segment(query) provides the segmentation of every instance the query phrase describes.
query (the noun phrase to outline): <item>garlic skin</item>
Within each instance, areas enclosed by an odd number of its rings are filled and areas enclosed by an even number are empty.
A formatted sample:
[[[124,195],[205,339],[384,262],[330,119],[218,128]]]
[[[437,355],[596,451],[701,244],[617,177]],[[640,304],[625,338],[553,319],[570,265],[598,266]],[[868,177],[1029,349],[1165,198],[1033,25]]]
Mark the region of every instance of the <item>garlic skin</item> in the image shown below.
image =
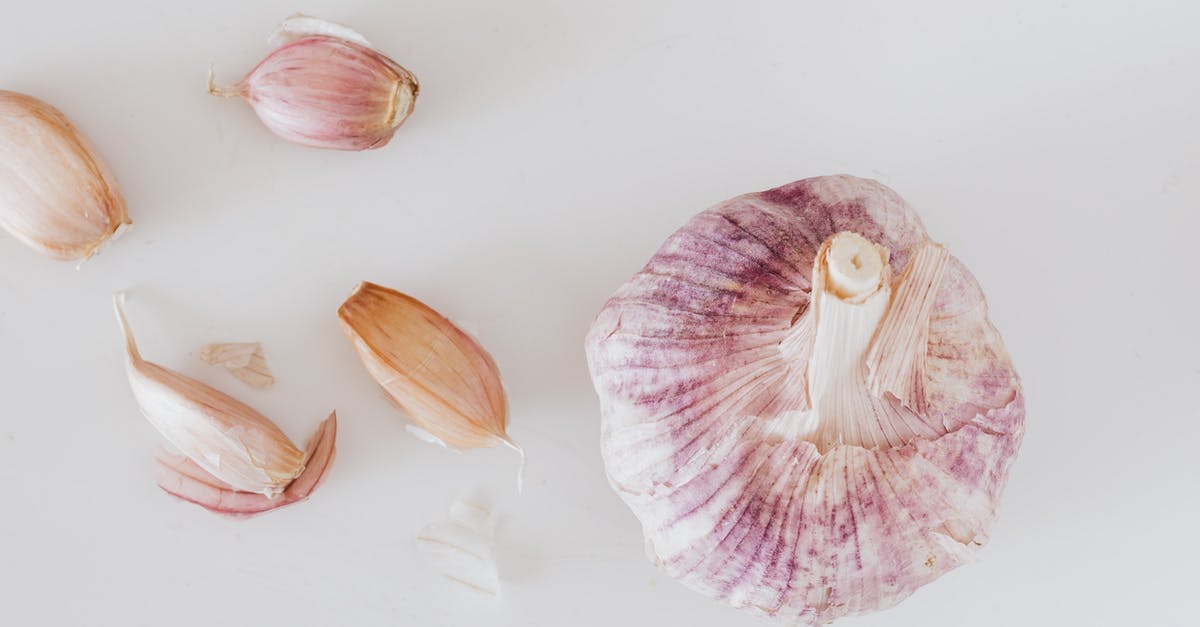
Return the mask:
[[[371,375],[393,402],[413,419],[422,430],[449,448],[470,449],[505,445],[522,451],[506,433],[508,417],[507,399],[495,361],[480,344],[443,316],[417,299],[392,289],[364,281],[339,308],[338,315],[344,330]]]
[[[321,425],[306,446],[305,468],[302,473],[287,485],[278,497],[269,497],[262,494],[240,491],[210,474],[186,456],[173,453],[161,447],[155,452],[156,482],[161,489],[177,498],[200,506],[212,512],[229,517],[242,518],[252,516],[303,501],[324,482],[336,455],[336,440],[337,426],[336,413],[332,413]]]
[[[320,444],[327,450],[321,453],[322,464],[312,467],[307,480],[304,474],[310,457],[317,455],[318,449],[310,449],[308,454],[298,449],[277,425],[249,406],[203,383],[143,359],[138,351],[131,329],[121,306],[122,294],[114,296],[114,309],[124,337],[128,380],[140,410],[150,423],[203,474],[192,473],[196,479],[221,489],[264,496],[277,507],[293,501],[278,498],[294,483],[303,479],[314,484],[302,496],[307,496],[332,459],[333,438],[336,433],[336,417],[332,415],[322,426],[312,444]],[[201,498],[188,499],[220,512],[221,507],[209,507]],[[175,468],[187,474],[187,470],[181,462]]]
[[[270,39],[279,45],[244,78],[231,88],[217,88],[210,70],[208,91],[214,95],[243,98],[272,132],[288,141],[313,147],[354,151],[377,148],[387,144],[396,130],[412,113],[419,88],[416,76],[372,47],[361,35],[346,27],[308,16],[296,15],[285,21]]]
[[[982,291],[964,266],[928,237],[917,215],[896,193],[877,182],[848,176],[813,178],[728,200],[702,213],[670,237],[641,272],[619,289],[599,313],[586,339],[589,366],[602,407],[602,452],[610,483],[642,523],[650,555],[667,573],[699,592],[755,614],[790,623],[817,624],[889,607],[950,569],[973,558],[996,517],[998,501],[1023,434],[1024,404],[1019,379],[996,330],[990,324]]]
[[[274,376],[267,365],[261,344],[254,342],[239,342],[237,343],[211,343],[204,346],[200,354],[201,359],[209,364],[222,366],[238,379],[254,388],[266,388],[274,384]]]
[[[0,226],[31,248],[49,257],[60,260],[84,261],[94,255],[105,242],[131,223],[124,200],[111,173],[92,145],[62,113],[47,103],[23,94],[0,90]]]
[[[451,504],[448,518],[425,525],[416,536],[418,550],[424,559],[435,569],[447,578],[473,591],[495,598],[500,596],[500,579],[493,553],[495,518],[490,510],[476,503],[457,499]]]

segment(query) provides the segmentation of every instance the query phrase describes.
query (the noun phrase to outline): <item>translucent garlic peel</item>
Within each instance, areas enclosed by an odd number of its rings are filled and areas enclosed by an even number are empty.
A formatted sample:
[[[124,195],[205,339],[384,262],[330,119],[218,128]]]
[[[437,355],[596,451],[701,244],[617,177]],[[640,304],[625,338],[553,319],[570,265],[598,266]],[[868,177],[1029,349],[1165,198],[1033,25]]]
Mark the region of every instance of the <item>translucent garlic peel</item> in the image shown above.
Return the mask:
[[[261,344],[254,342],[243,342],[239,343],[211,343],[204,346],[201,351],[201,359],[212,365],[219,365],[227,369],[231,374],[251,387],[264,388],[274,384],[274,377],[267,365]]]
[[[125,340],[127,375],[136,400],[143,415],[174,447],[206,473],[237,491],[259,494],[271,499],[279,497],[305,469],[306,457],[273,422],[249,406],[207,385],[142,358],[121,305],[122,294],[114,296],[114,306]]]
[[[768,191],[734,198],[702,213],[669,238],[641,272],[619,289],[599,313],[586,340],[590,371],[602,405],[602,451],[611,484],[641,521],[653,559],[675,578],[705,594],[757,614],[813,624],[887,607],[969,558],[987,538],[1000,493],[1023,434],[1024,408],[1018,377],[988,316],[983,294],[965,267],[927,237],[917,215],[897,194],[876,182],[845,175],[804,180]],[[872,276],[850,277],[825,255],[844,231],[880,248],[879,289],[868,289]]]
[[[318,35],[333,37],[354,43],[369,48],[373,48],[372,44],[361,34],[347,26],[312,16],[300,13],[287,17],[268,38],[268,43],[276,47],[307,36]]]
[[[411,296],[373,283],[363,282],[337,311],[343,328],[372,377],[380,384],[386,395],[424,430],[449,447],[468,449],[504,445],[515,446],[506,432],[508,415],[507,400],[495,362],[481,345],[439,313]]]
[[[474,503],[458,500],[452,503],[448,519],[426,525],[417,535],[417,546],[428,563],[448,578],[472,590],[494,597],[499,596],[500,586],[498,570],[493,557],[494,529],[494,518],[488,509]]]
[[[369,45],[362,36],[347,27],[300,14],[287,19],[270,39],[280,45],[232,88],[217,88],[210,68],[208,91],[214,95],[244,98],[265,125],[278,136],[295,143],[322,148],[345,150],[362,150],[382,147],[388,143],[396,130],[412,113],[420,86],[415,75]]]
[[[45,102],[23,94],[0,90],[0,226],[31,248],[49,257],[62,260],[85,260],[95,254],[101,246],[132,221],[127,216],[125,201],[110,171],[86,137],[59,111]]]

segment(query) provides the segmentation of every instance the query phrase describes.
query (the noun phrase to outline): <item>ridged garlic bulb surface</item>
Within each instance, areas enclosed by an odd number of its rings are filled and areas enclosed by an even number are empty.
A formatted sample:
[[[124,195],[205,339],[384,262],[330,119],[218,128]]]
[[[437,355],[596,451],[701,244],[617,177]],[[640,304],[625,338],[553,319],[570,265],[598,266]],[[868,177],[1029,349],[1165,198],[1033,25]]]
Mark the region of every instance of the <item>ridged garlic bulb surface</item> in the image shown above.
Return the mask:
[[[1018,376],[995,328],[989,323],[983,292],[963,264],[929,239],[917,214],[893,191],[874,181],[844,175],[814,178],[728,200],[700,214],[671,236],[643,269],[617,291],[599,313],[586,339],[589,366],[602,407],[602,453],[611,484],[642,523],[652,560],[688,587],[737,607],[792,623],[823,624],[841,616],[888,608],[942,574],[971,559],[988,538],[1000,496],[1023,434],[1024,403]]]

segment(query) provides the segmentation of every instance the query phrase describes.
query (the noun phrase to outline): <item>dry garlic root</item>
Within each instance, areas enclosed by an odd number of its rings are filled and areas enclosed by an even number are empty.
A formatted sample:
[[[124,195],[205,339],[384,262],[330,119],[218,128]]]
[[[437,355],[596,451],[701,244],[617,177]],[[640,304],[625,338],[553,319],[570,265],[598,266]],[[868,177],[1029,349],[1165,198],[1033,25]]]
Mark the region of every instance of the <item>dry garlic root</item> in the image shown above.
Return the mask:
[[[235,516],[253,515],[305,499],[323,480],[335,456],[336,414],[332,413],[319,427],[305,451],[298,449],[280,428],[256,410],[207,385],[142,358],[121,305],[122,295],[114,296],[114,305],[125,341],[128,379],[142,414],[182,455],[160,450],[156,455],[159,486],[170,494],[218,513]]]
[[[508,417],[507,401],[496,363],[481,345],[439,313],[411,296],[373,283],[361,283],[338,310],[339,319],[368,371],[389,398],[421,428],[415,432],[419,437],[454,449],[470,449],[506,445],[518,452],[524,465],[524,452],[506,432]]]
[[[844,175],[804,180],[768,191],[736,197],[700,214],[669,238],[641,272],[619,289],[600,312],[586,340],[590,370],[602,404],[602,451],[611,484],[642,522],[651,554],[667,572],[693,589],[756,614],[813,624],[888,607],[970,558],[985,541],[1023,432],[1024,403],[1018,376],[988,315],[983,293],[964,265],[928,238],[915,212],[896,193],[876,182]]]
[[[419,89],[418,81],[413,74],[372,47],[363,36],[346,27],[298,13],[284,21],[270,39],[277,47],[242,80],[230,88],[216,88],[210,69],[209,92],[218,96],[243,98],[272,132],[291,142],[314,147],[347,150],[363,150],[384,146],[412,112]]]
[[[131,222],[126,212],[125,202],[113,177],[90,143],[60,111],[31,96],[0,90],[0,226],[31,248],[53,259],[83,261],[93,256],[104,243]]]

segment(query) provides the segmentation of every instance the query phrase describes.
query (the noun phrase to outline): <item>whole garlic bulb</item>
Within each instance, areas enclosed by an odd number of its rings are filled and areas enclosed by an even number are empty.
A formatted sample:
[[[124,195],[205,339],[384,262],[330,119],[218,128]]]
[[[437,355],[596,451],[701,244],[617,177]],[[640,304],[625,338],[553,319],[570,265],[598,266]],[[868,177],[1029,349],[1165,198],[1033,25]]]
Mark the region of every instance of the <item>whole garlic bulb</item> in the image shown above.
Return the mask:
[[[277,47],[244,78],[231,88],[216,88],[210,71],[209,90],[213,95],[242,97],[272,132],[288,141],[313,147],[346,150],[365,150],[384,146],[413,110],[419,86],[416,76],[373,47],[363,36],[345,26],[299,14],[286,19],[270,39]]]
[[[0,226],[38,252],[55,259],[83,261],[95,254],[102,244],[131,222],[126,212],[125,202],[113,177],[90,143],[62,113],[47,103],[27,95],[0,90]]]
[[[586,340],[589,365],[602,406],[602,452],[612,486],[642,522],[651,558],[688,587],[756,614],[812,624],[887,607],[970,558],[987,539],[1000,495],[1023,434],[1024,404],[1019,380],[996,330],[989,323],[983,294],[966,267],[929,239],[916,213],[895,192],[876,182],[846,175],[806,179],[773,190],[736,197],[700,214],[671,236],[640,273],[619,289],[600,312]]]

